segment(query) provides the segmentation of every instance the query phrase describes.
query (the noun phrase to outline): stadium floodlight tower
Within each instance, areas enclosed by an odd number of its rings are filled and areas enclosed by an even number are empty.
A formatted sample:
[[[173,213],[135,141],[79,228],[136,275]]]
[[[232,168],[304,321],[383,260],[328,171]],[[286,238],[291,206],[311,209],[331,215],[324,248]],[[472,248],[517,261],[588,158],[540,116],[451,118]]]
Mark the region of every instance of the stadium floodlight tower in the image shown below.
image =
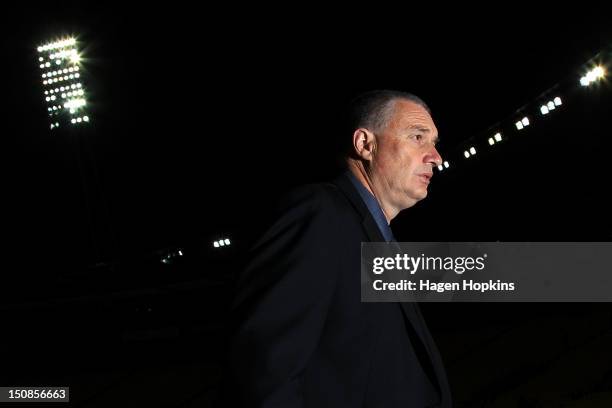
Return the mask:
[[[61,127],[76,126],[90,122],[90,117],[87,112],[86,92],[81,80],[82,75],[80,63],[81,58],[75,37],[68,37],[41,45],[37,48],[38,54],[38,62],[40,70],[40,77],[44,91],[44,96],[50,121],[50,130]]]

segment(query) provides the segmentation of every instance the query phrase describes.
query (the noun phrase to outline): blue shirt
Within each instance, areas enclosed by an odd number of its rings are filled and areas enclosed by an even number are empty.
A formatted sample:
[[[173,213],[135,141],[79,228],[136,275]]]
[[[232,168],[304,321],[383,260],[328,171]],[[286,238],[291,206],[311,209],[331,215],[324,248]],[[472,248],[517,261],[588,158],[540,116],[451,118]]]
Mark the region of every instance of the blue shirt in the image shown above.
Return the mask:
[[[396,241],[396,240],[379,203],[375,197],[355,176],[351,171],[347,171],[348,176],[366,205],[370,213],[374,219],[386,242]]]

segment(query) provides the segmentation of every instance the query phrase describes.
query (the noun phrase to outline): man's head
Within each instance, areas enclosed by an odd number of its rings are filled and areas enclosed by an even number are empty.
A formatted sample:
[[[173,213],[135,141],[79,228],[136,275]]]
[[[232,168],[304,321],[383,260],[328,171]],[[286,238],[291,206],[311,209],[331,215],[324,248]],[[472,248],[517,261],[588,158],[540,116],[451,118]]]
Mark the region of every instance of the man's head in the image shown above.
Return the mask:
[[[429,109],[422,100],[411,94],[395,91],[372,91],[358,97],[353,101],[351,113],[352,145],[347,159],[349,167],[365,186],[371,190],[378,200],[389,221],[402,210],[410,207],[427,196],[427,187],[433,172],[433,167],[443,162],[435,147],[438,136],[438,131],[431,117]]]

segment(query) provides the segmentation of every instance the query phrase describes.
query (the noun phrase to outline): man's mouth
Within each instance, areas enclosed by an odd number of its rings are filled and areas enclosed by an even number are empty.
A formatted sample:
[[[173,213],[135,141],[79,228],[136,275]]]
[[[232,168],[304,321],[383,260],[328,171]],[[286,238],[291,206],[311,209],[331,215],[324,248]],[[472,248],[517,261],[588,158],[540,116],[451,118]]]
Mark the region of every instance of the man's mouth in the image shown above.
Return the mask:
[[[432,173],[426,173],[418,175],[419,179],[426,184],[429,184],[432,176]]]

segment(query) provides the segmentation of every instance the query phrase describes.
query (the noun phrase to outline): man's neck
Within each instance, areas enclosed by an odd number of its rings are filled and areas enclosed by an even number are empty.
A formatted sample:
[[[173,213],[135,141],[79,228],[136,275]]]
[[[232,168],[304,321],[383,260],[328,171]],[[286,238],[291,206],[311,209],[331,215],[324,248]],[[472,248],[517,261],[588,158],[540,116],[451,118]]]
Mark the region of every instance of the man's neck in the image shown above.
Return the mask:
[[[348,169],[363,186],[374,196],[383,212],[388,224],[397,215],[399,211],[393,210],[390,206],[386,206],[384,200],[381,199],[380,194],[377,193],[377,190],[374,186],[371,179],[368,174],[365,168],[361,162],[350,159],[348,161]]]

